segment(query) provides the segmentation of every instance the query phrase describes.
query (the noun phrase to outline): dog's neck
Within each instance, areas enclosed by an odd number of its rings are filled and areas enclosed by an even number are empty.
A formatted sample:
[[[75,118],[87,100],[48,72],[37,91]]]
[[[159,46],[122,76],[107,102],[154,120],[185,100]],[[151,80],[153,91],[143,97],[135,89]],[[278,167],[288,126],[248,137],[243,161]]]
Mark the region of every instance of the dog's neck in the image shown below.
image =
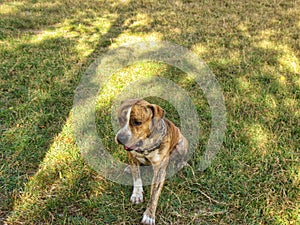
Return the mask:
[[[159,148],[166,134],[166,125],[164,119],[160,119],[158,123],[157,121],[157,126],[155,126],[153,130],[150,134],[150,136],[146,139],[145,139],[142,147],[136,150],[138,153],[143,153],[141,154],[147,155],[151,152]]]

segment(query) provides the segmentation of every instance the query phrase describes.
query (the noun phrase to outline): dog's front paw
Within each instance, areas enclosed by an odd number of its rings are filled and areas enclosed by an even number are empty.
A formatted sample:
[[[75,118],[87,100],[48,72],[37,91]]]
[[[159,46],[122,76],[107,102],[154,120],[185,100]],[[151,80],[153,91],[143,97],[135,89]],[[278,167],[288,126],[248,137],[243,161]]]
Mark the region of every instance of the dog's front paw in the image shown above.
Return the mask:
[[[152,217],[146,213],[144,213],[143,218],[141,222],[142,224],[147,225],[155,225],[155,218]]]
[[[138,190],[134,190],[132,194],[130,199],[131,201],[132,202],[136,204],[142,203],[143,201],[143,189],[136,189]]]

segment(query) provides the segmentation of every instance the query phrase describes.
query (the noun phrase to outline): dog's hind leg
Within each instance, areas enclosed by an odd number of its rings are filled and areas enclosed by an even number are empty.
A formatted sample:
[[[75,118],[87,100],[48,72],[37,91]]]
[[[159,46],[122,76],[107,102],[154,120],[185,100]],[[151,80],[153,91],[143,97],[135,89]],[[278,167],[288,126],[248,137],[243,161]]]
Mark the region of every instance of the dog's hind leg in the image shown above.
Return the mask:
[[[170,164],[174,166],[175,166],[175,168],[179,170],[183,168],[183,167],[187,165],[188,144],[188,142],[186,138],[182,135],[181,135],[180,139],[177,145],[176,145],[171,153],[170,158]]]

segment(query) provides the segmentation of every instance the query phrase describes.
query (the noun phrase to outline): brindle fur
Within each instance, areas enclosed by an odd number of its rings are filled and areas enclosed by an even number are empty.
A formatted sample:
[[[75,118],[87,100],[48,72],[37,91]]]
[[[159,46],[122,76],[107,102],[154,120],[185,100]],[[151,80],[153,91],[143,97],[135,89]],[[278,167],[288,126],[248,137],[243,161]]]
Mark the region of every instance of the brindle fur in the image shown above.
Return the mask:
[[[141,181],[140,168],[140,164],[152,165],[153,169],[153,178],[151,188],[150,200],[149,200],[146,211],[144,213],[142,223],[153,225],[155,224],[155,214],[159,197],[166,177],[166,172],[170,159],[180,159],[177,166],[181,168],[185,165],[185,157],[187,153],[188,144],[186,139],[181,133],[179,129],[170,121],[164,118],[164,111],[160,106],[152,104],[144,100],[136,99],[130,99],[123,102],[118,112],[118,117],[121,128],[116,135],[116,141],[120,143],[120,142],[119,139],[126,140],[126,143],[121,143],[122,144],[129,147],[134,146],[134,150],[127,151],[129,162],[134,183],[134,188],[131,200],[132,201],[137,204],[143,201],[143,190]],[[157,140],[160,141],[159,146],[155,149],[150,151],[146,150],[152,145],[154,145]],[[135,126],[135,121],[142,123]],[[165,132],[164,136],[161,135],[164,130]]]

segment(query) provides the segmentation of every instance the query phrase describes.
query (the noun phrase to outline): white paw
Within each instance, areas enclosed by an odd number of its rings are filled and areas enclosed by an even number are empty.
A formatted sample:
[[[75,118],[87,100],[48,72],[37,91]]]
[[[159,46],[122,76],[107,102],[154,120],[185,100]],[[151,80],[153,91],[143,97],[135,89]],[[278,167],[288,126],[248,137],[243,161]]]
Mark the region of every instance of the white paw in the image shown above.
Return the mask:
[[[142,224],[149,225],[155,225],[155,220],[156,219],[152,218],[146,214],[145,215],[144,213],[143,218],[141,222]]]
[[[130,201],[136,204],[142,203],[143,201],[143,189],[141,188],[135,188],[131,196]]]

